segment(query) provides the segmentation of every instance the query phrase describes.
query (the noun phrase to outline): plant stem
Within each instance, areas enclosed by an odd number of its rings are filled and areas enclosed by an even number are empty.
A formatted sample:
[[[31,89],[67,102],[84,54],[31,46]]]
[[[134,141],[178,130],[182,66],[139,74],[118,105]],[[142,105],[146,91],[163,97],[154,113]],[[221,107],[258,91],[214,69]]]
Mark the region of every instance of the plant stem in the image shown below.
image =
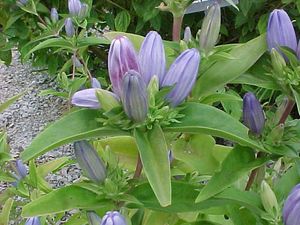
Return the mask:
[[[183,19],[183,16],[177,16],[173,15],[173,24],[172,37],[173,41],[180,41],[181,28]]]
[[[252,170],[247,183],[245,189],[247,191],[249,191],[251,187],[254,182],[254,181],[259,169],[259,167],[257,168],[253,170]],[[263,157],[265,154],[262,152],[258,152],[257,157],[257,159]]]
[[[139,153],[138,156],[135,172],[133,178],[136,179],[140,177],[142,170],[143,167]]]
[[[46,23],[44,19],[38,14],[37,15],[38,18],[42,24],[46,25]]]

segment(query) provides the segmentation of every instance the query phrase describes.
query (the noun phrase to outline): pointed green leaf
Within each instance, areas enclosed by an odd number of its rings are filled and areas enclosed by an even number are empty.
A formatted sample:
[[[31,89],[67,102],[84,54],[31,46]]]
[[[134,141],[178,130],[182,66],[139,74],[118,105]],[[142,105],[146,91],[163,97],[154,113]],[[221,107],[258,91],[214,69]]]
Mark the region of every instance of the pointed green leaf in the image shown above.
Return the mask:
[[[11,198],[9,198],[2,207],[2,212],[0,214],[0,225],[5,225],[9,224],[9,218],[10,212],[12,208],[14,200]]]
[[[159,125],[154,125],[152,130],[145,132],[141,130],[135,129],[134,134],[136,140],[142,163],[144,168],[144,171],[153,190],[159,202],[163,207],[167,206],[171,204],[171,183],[170,166],[168,158],[168,151],[165,139],[164,134]]]
[[[1,113],[6,109],[17,100],[24,95],[24,92],[21,93],[12,97],[3,103],[0,104],[0,113]]]

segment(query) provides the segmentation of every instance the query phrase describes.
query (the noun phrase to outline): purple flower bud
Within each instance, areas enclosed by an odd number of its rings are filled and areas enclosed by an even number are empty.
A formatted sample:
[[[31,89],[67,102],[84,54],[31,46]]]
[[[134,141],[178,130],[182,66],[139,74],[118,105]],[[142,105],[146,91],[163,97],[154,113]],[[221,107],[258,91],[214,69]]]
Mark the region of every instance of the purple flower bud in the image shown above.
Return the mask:
[[[26,177],[27,175],[27,169],[26,167],[21,160],[17,160],[16,163],[17,174],[20,179],[22,179]]]
[[[104,216],[100,225],[127,225],[126,220],[123,215],[122,215],[117,211],[108,211],[105,216]]]
[[[93,211],[89,211],[87,212],[87,216],[89,224],[90,225],[100,225],[101,221],[101,218],[96,214],[97,213]]]
[[[96,92],[97,88],[89,88],[91,89],[86,89],[76,92],[72,97],[71,102],[72,104],[77,106],[91,108],[96,109],[100,108],[100,105],[96,95]]]
[[[80,19],[84,19],[88,14],[89,7],[88,6],[86,3],[83,3],[81,6],[81,8],[78,16],[79,16]]]
[[[82,63],[80,61],[76,56],[74,53],[71,58],[72,60],[73,65],[77,68],[79,68],[83,67]]]
[[[75,29],[71,18],[68,18],[66,19],[64,25],[65,23],[65,30],[68,37],[73,37],[75,33]]]
[[[156,32],[152,31],[148,33],[143,42],[139,53],[139,58],[140,72],[146,83],[148,85],[152,77],[152,76],[156,75],[159,79],[160,83],[161,83],[163,79],[166,72],[166,66],[165,53],[163,44],[161,36]]]
[[[173,151],[172,150],[168,150],[168,155],[169,163],[171,164],[173,162],[174,158]]]
[[[191,30],[189,26],[188,25],[185,29],[184,34],[184,40],[187,44],[188,43],[192,40],[192,35]]]
[[[299,184],[295,186],[289,194],[285,202],[284,201],[283,214],[283,219],[284,225],[298,225],[300,220],[300,212],[299,214],[300,206],[300,184]]]
[[[26,225],[41,225],[39,218],[40,217],[30,217],[32,218],[28,218],[25,224]]]
[[[81,4],[82,5],[80,1],[81,0],[68,0],[68,4],[69,12],[72,16],[78,16],[80,12],[81,8]]]
[[[133,70],[129,70],[125,75],[123,79],[122,87],[123,93],[122,97],[122,101],[125,113],[126,113],[129,118],[137,122],[141,122],[142,121],[146,118],[148,111],[148,101],[146,84],[139,73]]]
[[[260,103],[257,99],[253,93],[249,92],[244,95],[243,100],[243,121],[246,126],[250,129],[250,131],[258,135],[261,134],[264,127],[265,121],[264,113]]]
[[[96,151],[95,150],[87,141],[78,141],[74,143],[74,151],[76,159],[80,167],[84,172],[89,179],[96,183],[100,183],[103,182],[106,177],[106,169],[103,162]]]
[[[17,3],[18,6],[25,6],[27,4],[28,0],[18,0]]]
[[[297,53],[296,51],[298,59],[300,60],[300,40],[299,40],[297,48]]]
[[[217,1],[210,6],[206,15],[203,21],[203,22],[200,33],[200,48],[204,50],[207,53],[212,50],[212,49],[215,45],[217,42],[219,35],[221,23],[221,11],[220,6]]]
[[[91,87],[94,88],[101,88],[101,84],[100,83],[96,78],[92,78],[91,83]]]
[[[200,55],[197,49],[188,49],[181,53],[176,59],[171,66],[164,79],[161,86],[174,86],[170,93],[166,96],[166,100],[171,103],[172,106],[176,106],[182,102],[186,98],[190,92],[196,80],[197,75],[200,62]]]
[[[270,51],[274,48],[278,51],[280,52],[279,46],[283,46],[288,47],[296,52],[297,50],[297,41],[295,31],[292,23],[287,13],[282,9],[275,9],[270,15],[268,23],[267,32],[267,41],[268,47]]]
[[[112,41],[109,52],[108,57],[108,70],[114,93],[116,93],[120,98],[122,94],[122,80],[126,72],[127,72],[131,69],[136,71],[140,71],[139,70],[138,62],[135,50],[132,44],[127,37],[123,36],[118,37]]]
[[[56,8],[51,8],[51,11],[50,16],[53,23],[56,23],[58,21],[59,17],[58,12]]]

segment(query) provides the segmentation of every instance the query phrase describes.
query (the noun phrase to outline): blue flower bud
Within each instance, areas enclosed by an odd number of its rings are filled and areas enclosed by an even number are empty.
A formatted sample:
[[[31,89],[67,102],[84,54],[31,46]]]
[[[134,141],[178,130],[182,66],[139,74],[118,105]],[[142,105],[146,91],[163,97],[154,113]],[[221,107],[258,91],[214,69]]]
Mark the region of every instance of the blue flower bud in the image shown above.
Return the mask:
[[[84,172],[89,179],[96,183],[100,183],[103,182],[106,177],[106,169],[103,162],[96,151],[95,150],[87,141],[78,141],[74,143],[74,151],[76,159],[80,167]]]
[[[91,87],[94,88],[101,88],[101,84],[100,83],[96,78],[92,78],[91,83]]]
[[[81,0],[68,0],[68,5],[69,13],[73,16],[78,16],[80,12],[81,8],[81,4],[82,5],[80,1]]]
[[[288,47],[294,51],[296,52],[297,50],[297,41],[295,31],[292,23],[287,13],[282,9],[275,9],[270,15],[268,23],[267,32],[267,41],[268,47],[270,51],[274,48],[278,51],[281,52],[279,48],[279,46]]]
[[[243,100],[243,121],[245,125],[249,128],[251,132],[258,135],[261,134],[264,127],[265,121],[264,113],[259,101],[257,99],[253,93],[249,92],[244,95]]]
[[[128,117],[136,122],[140,122],[142,121],[146,118],[148,111],[148,101],[146,84],[139,73],[133,70],[129,70],[125,75],[123,79],[122,88],[123,92],[122,97],[122,101],[125,113],[126,113]]]
[[[300,220],[300,212],[299,214],[300,208],[300,184],[299,184],[295,186],[289,194],[285,202],[284,201],[283,214],[283,219],[284,225],[298,225]]]
[[[77,68],[79,68],[83,67],[82,63],[80,61],[76,56],[74,53],[71,58],[72,60],[73,65]]]
[[[127,225],[126,220],[123,215],[122,216],[119,212],[115,211],[111,211],[107,212],[105,216],[104,216],[102,220],[101,225]]]
[[[65,21],[64,26],[65,24],[65,30],[68,37],[73,37],[75,34],[75,29],[71,18],[67,18]]]
[[[28,218],[25,224],[26,225],[41,225],[39,218],[40,217],[30,217],[32,218]]]
[[[97,213],[93,211],[89,211],[87,212],[87,216],[89,224],[90,225],[100,225],[101,221],[101,218],[96,214]]]
[[[164,79],[161,86],[174,86],[170,93],[166,96],[166,100],[174,107],[181,103],[189,94],[196,80],[197,75],[200,62],[200,55],[197,49],[188,49],[181,53],[176,59],[171,66]]]
[[[185,29],[184,34],[184,40],[187,44],[188,43],[192,40],[192,35],[191,30],[189,26],[188,25]]]
[[[18,6],[25,6],[28,2],[28,0],[18,0],[17,3]]]
[[[132,44],[128,38],[124,36],[120,36],[118,37],[112,41],[109,51],[108,58],[108,67],[109,75],[112,85],[114,93],[121,97],[122,91],[122,80],[126,72],[127,72],[132,69],[132,70],[139,71],[138,61],[136,53],[134,48]]]
[[[87,4],[85,3],[84,2],[81,6],[81,8],[78,16],[79,16],[80,19],[84,19],[88,14],[89,8]]]
[[[100,108],[100,104],[96,95],[96,92],[97,88],[88,88],[90,89],[86,89],[76,92],[72,97],[71,102],[72,104],[77,106],[91,108],[96,109]]]
[[[56,8],[51,8],[51,11],[50,16],[53,23],[56,23],[58,21],[59,17],[58,12]]]
[[[148,33],[143,42],[139,53],[139,58],[140,72],[146,83],[147,86],[151,79],[155,74],[159,79],[160,83],[161,83],[163,79],[166,72],[166,66],[165,53],[163,44],[161,36],[156,32],[152,31]]]
[[[210,6],[206,15],[203,21],[203,22],[200,33],[200,48],[204,50],[207,53],[212,50],[212,49],[215,45],[218,39],[220,30],[221,22],[221,11],[220,6],[217,1]]]
[[[300,40],[299,40],[297,48],[297,53],[296,51],[298,59],[300,60]]]
[[[26,177],[27,175],[27,169],[26,167],[21,160],[17,160],[16,163],[17,174],[20,179],[22,179]]]

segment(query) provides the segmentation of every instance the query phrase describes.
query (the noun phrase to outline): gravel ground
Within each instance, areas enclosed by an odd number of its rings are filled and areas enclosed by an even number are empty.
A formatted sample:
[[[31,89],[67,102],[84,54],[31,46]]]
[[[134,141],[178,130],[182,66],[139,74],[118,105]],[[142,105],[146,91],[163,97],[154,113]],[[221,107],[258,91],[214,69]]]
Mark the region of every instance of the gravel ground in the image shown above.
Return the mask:
[[[59,118],[63,113],[67,112],[67,102],[60,98],[53,96],[39,96],[39,92],[46,89],[53,88],[57,89],[56,83],[53,81],[53,77],[49,77],[46,72],[32,72],[33,69],[29,63],[21,64],[18,53],[14,52],[12,65],[8,67],[4,65],[0,65],[0,88],[1,92],[0,97],[0,103],[17,94],[23,91],[28,90],[25,95],[3,113],[0,116],[0,130],[4,130],[8,133],[12,156],[17,159],[21,151],[27,147],[35,136],[44,129],[45,126]],[[70,166],[63,169],[55,174],[51,174],[46,178],[54,188],[70,183],[79,178],[80,172],[76,166]],[[49,161],[62,156],[73,156],[73,150],[71,145],[66,145],[45,154],[37,159],[37,163]],[[0,193],[5,189],[6,184],[0,183]]]

